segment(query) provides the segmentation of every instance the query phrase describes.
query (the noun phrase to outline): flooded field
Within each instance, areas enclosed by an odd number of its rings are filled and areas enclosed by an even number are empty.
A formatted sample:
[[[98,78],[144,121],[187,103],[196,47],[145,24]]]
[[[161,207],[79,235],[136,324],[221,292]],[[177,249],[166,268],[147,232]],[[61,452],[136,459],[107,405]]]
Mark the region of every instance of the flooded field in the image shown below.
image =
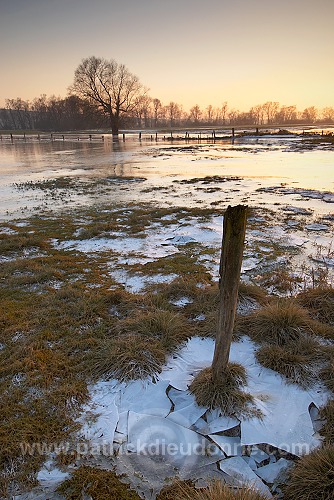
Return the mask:
[[[46,209],[57,209],[67,206],[90,205],[110,200],[126,202],[143,201],[155,202],[162,205],[210,207],[216,204],[220,206],[242,202],[254,206],[260,204],[267,207],[295,203],[304,208],[312,208],[320,214],[326,214],[330,208],[328,204],[334,198],[329,194],[334,191],[334,152],[332,146],[325,143],[316,146],[306,143],[299,137],[264,136],[215,142],[193,141],[189,143],[174,141],[143,141],[133,138],[117,142],[107,135],[104,141],[90,141],[18,142],[0,143],[0,178],[1,198],[0,221]],[[304,189],[312,189],[313,193],[302,193]],[[68,183],[68,190],[65,182],[60,182],[64,177]],[[50,185],[50,180],[58,181]]]
[[[267,136],[215,141],[141,140],[134,138],[116,142],[106,135],[105,140],[0,142],[0,293],[4,306],[0,318],[4,330],[0,343],[1,389],[4,395],[5,435],[12,436],[3,448],[4,472],[0,492],[22,500],[33,498],[62,499],[57,489],[61,483],[65,494],[74,480],[85,482],[88,468],[94,480],[102,473],[126,474],[126,481],[143,498],[154,500],[163,486],[174,477],[202,482],[216,477],[239,485],[236,474],[270,498],[279,491],[276,472],[290,469],[305,450],[308,454],[322,442],[318,434],[332,386],[334,322],[333,316],[334,224],[334,143],[294,136]],[[214,345],[223,214],[228,205],[249,204],[245,246],[239,293],[237,328],[230,359],[246,367],[248,380],[246,387],[254,400],[256,413],[223,415],[220,410],[199,406],[187,389],[197,373],[211,364]],[[275,326],[292,315],[291,338],[278,345],[258,336],[257,310]],[[140,453],[158,441],[177,445],[177,455]],[[323,311],[315,310],[307,294],[325,290],[329,295]],[[202,454],[192,453],[202,443]],[[190,446],[191,453],[183,454],[183,448]]]

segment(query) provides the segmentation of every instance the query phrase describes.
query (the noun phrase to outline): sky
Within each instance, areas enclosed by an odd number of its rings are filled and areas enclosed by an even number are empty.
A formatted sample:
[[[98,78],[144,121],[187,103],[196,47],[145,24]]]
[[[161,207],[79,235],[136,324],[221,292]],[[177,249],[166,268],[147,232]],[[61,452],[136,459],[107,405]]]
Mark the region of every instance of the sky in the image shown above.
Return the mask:
[[[334,0],[0,0],[0,45],[1,49],[0,106],[4,106],[6,98],[19,98],[30,100],[43,94],[65,97],[73,80],[75,71],[82,59],[92,56],[115,60],[126,65],[149,89],[149,95],[167,104],[172,101],[182,104],[186,111],[197,103],[203,110],[207,105],[220,106],[226,100],[230,108],[247,111],[251,106],[269,101],[277,101],[282,105],[296,105],[299,110],[313,105],[320,109],[327,106],[334,106]]]

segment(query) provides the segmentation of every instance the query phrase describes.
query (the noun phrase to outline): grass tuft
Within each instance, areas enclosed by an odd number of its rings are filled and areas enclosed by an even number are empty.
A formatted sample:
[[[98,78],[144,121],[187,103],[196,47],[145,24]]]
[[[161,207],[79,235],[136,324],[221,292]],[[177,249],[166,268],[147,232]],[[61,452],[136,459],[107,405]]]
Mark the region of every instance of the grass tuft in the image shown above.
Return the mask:
[[[309,310],[313,318],[320,321],[325,323],[334,325],[334,287],[315,287],[317,288],[308,289],[298,295],[296,299],[301,305]]]
[[[234,489],[221,481],[216,480],[204,488],[197,489],[191,481],[185,481],[183,482],[179,481],[163,488],[163,489],[157,497],[157,500],[234,500],[264,500],[266,497],[259,492],[246,486]]]
[[[334,484],[334,475],[333,471],[334,457],[334,446],[327,446],[323,448],[315,450],[308,455],[303,456],[292,470],[284,494],[284,500],[291,500],[302,499],[313,500],[333,500]]]
[[[131,329],[134,329],[142,336],[149,339],[155,339],[159,341],[167,353],[171,352],[189,337],[191,333],[191,329],[190,325],[181,314],[166,310],[160,310],[156,310],[140,316],[135,320],[131,326]]]
[[[214,384],[212,377],[212,371],[211,367],[203,369],[194,379],[189,387],[190,392],[194,395],[198,405],[211,409],[219,407],[224,415],[240,417],[260,416],[254,406],[254,399],[250,394],[243,391],[241,387],[246,384],[247,380],[246,370],[242,365],[235,363],[229,363],[225,375],[219,384]]]
[[[320,433],[324,438],[324,443],[330,445],[334,445],[334,400],[330,399],[324,407],[320,408],[320,418],[326,420],[322,428],[321,427]]]
[[[165,359],[165,352],[159,341],[150,339],[134,333],[129,333],[101,341],[94,351],[88,354],[86,362],[86,369],[91,378],[95,380],[101,378],[107,380],[115,378],[121,381],[126,381],[138,379],[144,379],[150,376],[154,376],[161,371],[162,365]]]
[[[289,350],[278,345],[263,345],[256,353],[256,357],[258,362],[265,367],[273,370],[283,375],[291,382],[300,384],[302,386],[306,387],[314,381],[314,371],[312,368],[312,358],[299,352],[299,349],[293,350]]]
[[[280,300],[270,304],[254,312],[249,315],[239,319],[238,324],[238,328],[241,333],[249,335],[254,340],[260,342],[269,342],[281,346],[297,342],[303,337],[308,334],[319,334],[323,333],[322,325],[310,318],[308,311],[297,304],[292,300]]]
[[[334,359],[332,358],[326,366],[321,370],[320,375],[321,378],[325,384],[328,388],[330,390],[334,393]]]
[[[72,472],[71,478],[66,480],[58,487],[57,492],[62,494],[68,500],[79,500],[88,496],[95,500],[135,500],[140,499],[139,495],[134,491],[129,488],[129,486],[121,481],[122,476],[117,476],[113,471],[105,470],[87,466],[82,466]]]

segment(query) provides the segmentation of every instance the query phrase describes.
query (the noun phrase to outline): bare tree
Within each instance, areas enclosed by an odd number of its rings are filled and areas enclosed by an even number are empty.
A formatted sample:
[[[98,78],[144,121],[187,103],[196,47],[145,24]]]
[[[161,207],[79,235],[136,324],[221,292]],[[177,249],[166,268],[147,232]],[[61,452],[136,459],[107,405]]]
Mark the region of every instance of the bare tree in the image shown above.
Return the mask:
[[[207,106],[206,111],[206,120],[208,124],[212,124],[213,123],[214,113],[214,109],[212,105],[211,104]]]
[[[305,122],[310,124],[315,123],[316,120],[318,115],[318,111],[314,106],[310,106],[312,107],[305,108],[303,112],[302,113],[302,120]]]
[[[171,129],[178,122],[180,121],[182,113],[182,109],[180,105],[172,101],[166,106],[167,115],[170,122]]]
[[[157,98],[154,98],[152,102],[153,106],[154,118],[154,126],[157,127],[159,118],[160,118],[161,114],[162,105],[161,101]]]
[[[202,113],[198,104],[197,104],[191,108],[189,114],[189,120],[193,122],[194,124],[198,124]]]
[[[221,112],[222,124],[225,125],[226,123],[226,119],[228,108],[228,104],[226,100],[225,103],[224,101],[221,108]]]
[[[34,125],[32,116],[30,108],[30,104],[29,101],[25,101],[19,97],[15,99],[6,99],[6,109],[8,110],[11,120],[13,124],[14,128],[21,129],[32,129]]]
[[[262,105],[263,110],[265,115],[267,119],[267,124],[271,124],[275,122],[276,115],[279,109],[279,104],[278,102],[268,101]]]
[[[334,107],[325,107],[322,111],[322,116],[323,120],[329,123],[333,123],[334,121]]]
[[[76,70],[73,84],[70,91],[82,98],[87,100],[108,116],[109,122],[113,135],[118,135],[121,118],[125,115],[134,111],[141,97],[147,93],[147,89],[142,86],[137,76],[133,75],[123,64],[119,64],[114,59],[108,60],[92,56],[83,60]]]

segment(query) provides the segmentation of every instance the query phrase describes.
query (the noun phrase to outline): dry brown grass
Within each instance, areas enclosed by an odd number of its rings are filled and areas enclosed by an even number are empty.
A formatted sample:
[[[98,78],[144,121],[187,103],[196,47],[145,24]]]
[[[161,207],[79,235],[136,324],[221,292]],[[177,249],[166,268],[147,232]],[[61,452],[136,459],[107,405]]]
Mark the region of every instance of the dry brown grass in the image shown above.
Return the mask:
[[[297,342],[306,335],[323,334],[324,332],[321,324],[311,319],[307,310],[298,305],[291,299],[285,300],[278,300],[242,318],[238,322],[238,328],[241,333],[248,335],[254,340],[258,342],[266,342],[282,346]]]
[[[302,499],[313,500],[333,500],[334,484],[334,475],[333,471],[334,457],[334,446],[327,446],[323,448],[315,450],[308,455],[303,456],[292,470],[286,488],[284,488],[284,500],[290,500]]]
[[[256,285],[244,283],[245,282],[240,282],[238,290],[238,298],[241,302],[248,299],[252,299],[256,301],[260,305],[264,305],[268,303],[270,299],[268,295],[265,290]]]
[[[224,377],[219,385],[214,383],[212,379],[212,372],[211,367],[205,368],[197,375],[189,386],[189,391],[194,395],[198,405],[208,408],[220,408],[224,415],[240,417],[261,416],[254,407],[253,402],[253,396],[241,390],[241,386],[245,385],[247,381],[247,377],[245,369],[242,365],[235,363],[229,363]]]
[[[142,314],[135,318],[131,324],[125,325],[125,329],[129,329],[132,331],[137,331],[142,337],[154,340],[158,340],[167,353],[172,352],[176,348],[190,336],[192,332],[190,323],[185,319],[183,315],[167,310],[156,309],[145,314]]]
[[[296,299],[301,305],[309,310],[313,318],[325,323],[334,325],[334,287],[322,287],[310,288],[299,294]]]
[[[130,489],[129,485],[121,481],[123,476],[117,476],[113,471],[100,469],[87,466],[82,466],[72,472],[71,478],[65,481],[58,487],[57,491],[63,495],[68,500],[80,500],[88,496],[94,500],[136,500],[141,498],[135,491]]]
[[[256,357],[259,363],[263,365],[264,367],[269,368],[283,375],[291,382],[297,383],[302,386],[307,387],[315,381],[315,375],[316,371],[313,365],[315,360],[311,353],[302,353],[300,348],[288,350],[286,346],[282,347],[278,345],[263,345],[256,353]],[[314,353],[318,352],[317,345],[314,348]]]
[[[320,417],[326,421],[320,431],[320,433],[324,438],[324,443],[330,445],[334,445],[334,400],[330,399],[324,407],[320,408]]]
[[[162,365],[165,360],[165,351],[158,340],[151,339],[134,333],[128,333],[101,341],[92,353],[88,353],[85,363],[87,374],[94,380],[101,378],[106,380],[115,378],[121,381],[127,381],[137,379],[144,379],[150,376],[154,376],[161,371]]]
[[[169,486],[164,487],[163,489],[157,497],[157,500],[263,500],[267,498],[257,491],[245,485],[243,488],[234,488],[218,480],[209,484],[209,486],[205,488],[196,489],[194,485],[189,481],[183,482],[179,481]]]
[[[329,361],[327,365],[320,371],[320,377],[325,384],[328,388],[330,390],[334,393],[334,358],[332,357]]]

